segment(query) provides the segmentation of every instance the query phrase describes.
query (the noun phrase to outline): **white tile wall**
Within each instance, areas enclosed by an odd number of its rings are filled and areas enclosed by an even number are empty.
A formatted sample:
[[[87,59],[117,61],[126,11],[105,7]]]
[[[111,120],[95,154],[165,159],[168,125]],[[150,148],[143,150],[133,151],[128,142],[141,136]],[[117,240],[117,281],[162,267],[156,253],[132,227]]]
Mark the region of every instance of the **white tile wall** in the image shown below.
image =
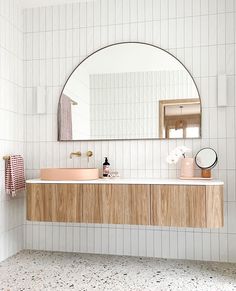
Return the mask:
[[[165,158],[169,150],[182,143],[192,148],[195,154],[202,146],[213,146],[219,154],[219,163],[214,171],[214,175],[225,181],[225,226],[221,229],[200,229],[166,228],[120,225],[102,225],[39,223],[25,222],[25,248],[39,249],[153,256],[158,257],[230,261],[236,262],[236,230],[234,226],[236,220],[235,169],[235,119],[236,115],[235,100],[235,42],[236,6],[235,1],[215,0],[184,0],[180,1],[164,0],[99,0],[92,2],[24,10],[24,63],[25,97],[27,101],[26,135],[27,171],[28,178],[38,177],[40,167],[88,166],[86,157],[70,161],[69,154],[72,150],[93,150],[95,154],[89,166],[101,167],[103,156],[108,156],[113,168],[119,170],[124,177],[176,177],[178,169],[165,163]],[[56,139],[57,133],[56,122],[57,102],[63,85],[73,68],[87,55],[97,49],[111,43],[130,40],[149,42],[168,50],[182,61],[194,76],[200,91],[203,105],[203,118],[202,139],[179,141],[152,141],[80,142],[58,143]],[[34,111],[33,93],[36,86],[47,86],[47,115],[36,115]],[[226,73],[228,77],[228,108],[218,108],[216,87],[218,74]]]
[[[23,129],[24,125],[23,74],[23,21],[22,12],[15,0],[8,0],[10,1],[0,0],[0,261],[10,256],[19,251],[23,247],[24,213],[24,198],[22,193],[15,198],[11,198],[6,195],[4,189],[4,162],[1,156],[12,154],[24,154],[24,133]]]

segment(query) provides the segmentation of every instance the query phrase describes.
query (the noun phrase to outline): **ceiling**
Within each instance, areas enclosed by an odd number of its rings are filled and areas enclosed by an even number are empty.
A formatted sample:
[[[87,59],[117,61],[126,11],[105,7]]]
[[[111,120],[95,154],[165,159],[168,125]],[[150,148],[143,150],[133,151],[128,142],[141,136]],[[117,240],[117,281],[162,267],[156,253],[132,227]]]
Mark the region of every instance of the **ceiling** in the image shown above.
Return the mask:
[[[46,6],[59,5],[71,3],[87,2],[91,2],[96,0],[19,0],[23,8],[27,8],[40,7]]]
[[[175,105],[165,106],[165,115],[168,116],[186,115],[200,114],[201,110],[200,106],[200,102],[199,104],[181,104],[181,108],[180,105]]]

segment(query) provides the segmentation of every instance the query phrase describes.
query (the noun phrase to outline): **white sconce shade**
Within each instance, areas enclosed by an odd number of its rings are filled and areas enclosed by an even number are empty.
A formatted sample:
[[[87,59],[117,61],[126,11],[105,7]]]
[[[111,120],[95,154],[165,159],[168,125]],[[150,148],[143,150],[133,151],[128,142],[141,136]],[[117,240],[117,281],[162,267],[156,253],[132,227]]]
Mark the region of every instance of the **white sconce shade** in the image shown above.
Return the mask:
[[[227,76],[224,74],[218,76],[218,107],[223,107],[227,106]]]

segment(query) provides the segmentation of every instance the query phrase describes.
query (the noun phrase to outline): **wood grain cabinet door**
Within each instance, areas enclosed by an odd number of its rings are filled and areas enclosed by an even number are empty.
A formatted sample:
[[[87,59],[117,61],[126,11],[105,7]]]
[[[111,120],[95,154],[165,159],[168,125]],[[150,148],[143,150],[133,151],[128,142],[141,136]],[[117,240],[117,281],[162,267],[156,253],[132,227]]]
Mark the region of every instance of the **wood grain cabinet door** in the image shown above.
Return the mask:
[[[191,227],[202,228],[206,227],[206,187],[204,186],[184,186],[186,195],[186,227]]]
[[[186,226],[186,194],[182,186],[152,185],[151,188],[151,224],[155,225],[164,226]]]
[[[102,214],[103,210],[102,203],[102,193],[103,187],[100,186],[102,185],[90,184],[82,184],[77,186],[79,186],[79,191],[82,195],[82,222],[87,223],[102,223]]]
[[[125,224],[145,225],[150,225],[150,185],[128,185],[129,189],[128,193],[125,198],[125,211],[127,212]]]
[[[215,186],[214,185],[206,187],[206,219],[207,227],[210,228],[214,228],[223,227],[224,225],[224,193],[223,186],[221,185],[217,185]]]
[[[80,198],[77,194],[77,185],[75,184],[55,184],[54,187],[56,189],[47,189],[46,193],[47,197],[47,201],[49,201],[51,195],[52,222],[53,221],[58,222],[77,222],[81,221],[79,216],[81,214],[77,212],[78,204],[80,205]],[[50,184],[46,185],[49,186]]]
[[[125,222],[125,198],[128,194],[129,189],[127,185],[116,185],[112,184],[114,185],[101,185],[102,197],[102,219],[103,223],[112,224],[124,224]]]
[[[63,222],[81,222],[81,195],[78,193],[76,184],[54,184],[50,183],[48,184],[27,184],[27,219],[34,221]]]
[[[206,219],[205,196],[205,186],[196,186],[174,185],[151,185],[151,224],[156,225],[164,226],[181,227],[206,227]]]
[[[45,208],[44,210],[45,202],[45,185],[37,184],[27,184],[27,195],[26,199],[27,205],[27,220],[38,221],[45,221]]]

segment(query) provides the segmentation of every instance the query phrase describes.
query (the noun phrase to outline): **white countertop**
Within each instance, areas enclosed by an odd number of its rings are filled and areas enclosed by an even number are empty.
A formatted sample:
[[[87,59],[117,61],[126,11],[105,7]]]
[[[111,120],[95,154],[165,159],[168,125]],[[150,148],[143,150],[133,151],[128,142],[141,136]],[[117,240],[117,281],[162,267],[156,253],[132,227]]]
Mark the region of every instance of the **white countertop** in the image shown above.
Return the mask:
[[[106,179],[75,181],[71,180],[67,181],[52,181],[37,179],[31,179],[26,181],[26,183],[32,183],[39,184],[37,183],[46,184],[147,184],[168,185],[201,185],[205,186],[218,185],[223,185],[224,183],[223,181],[217,180],[211,179],[213,180],[193,179],[194,180],[172,179],[164,179],[158,178],[160,179],[148,178],[115,178],[112,179],[108,178],[110,179]]]

